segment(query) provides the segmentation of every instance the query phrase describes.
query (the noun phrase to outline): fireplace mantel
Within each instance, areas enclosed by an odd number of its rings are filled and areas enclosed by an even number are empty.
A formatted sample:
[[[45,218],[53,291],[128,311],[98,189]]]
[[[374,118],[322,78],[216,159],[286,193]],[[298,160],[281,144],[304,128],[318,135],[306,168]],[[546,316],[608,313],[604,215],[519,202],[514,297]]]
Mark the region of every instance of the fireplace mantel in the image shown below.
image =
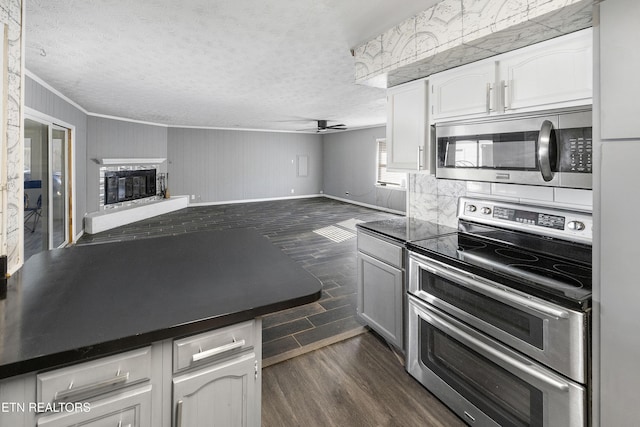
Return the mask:
[[[160,164],[166,161],[166,158],[98,158],[93,160],[98,164],[103,165],[132,165],[155,164]]]

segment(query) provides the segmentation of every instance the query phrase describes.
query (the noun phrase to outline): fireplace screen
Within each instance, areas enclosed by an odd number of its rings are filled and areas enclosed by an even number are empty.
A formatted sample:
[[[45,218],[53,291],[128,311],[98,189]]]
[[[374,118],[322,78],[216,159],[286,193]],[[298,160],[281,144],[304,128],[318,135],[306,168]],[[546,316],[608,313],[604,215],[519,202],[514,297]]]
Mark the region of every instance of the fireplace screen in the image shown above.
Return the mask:
[[[139,199],[154,196],[156,195],[156,169],[146,169],[144,170],[134,170],[106,172],[104,177],[105,197],[105,205]]]

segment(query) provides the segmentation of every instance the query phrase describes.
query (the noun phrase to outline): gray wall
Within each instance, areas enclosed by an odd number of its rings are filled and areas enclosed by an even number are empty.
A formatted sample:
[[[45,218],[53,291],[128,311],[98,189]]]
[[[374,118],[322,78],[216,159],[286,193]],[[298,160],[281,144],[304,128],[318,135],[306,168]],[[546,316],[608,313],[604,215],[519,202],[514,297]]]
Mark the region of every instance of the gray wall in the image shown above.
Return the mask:
[[[81,232],[83,225],[83,218],[87,210],[87,195],[94,190],[87,187],[87,115],[83,112],[27,76],[25,76],[25,105],[28,107],[70,124],[76,126],[75,143],[75,158],[76,202],[74,219],[77,233]]]
[[[406,210],[406,191],[398,190],[392,190],[376,186],[376,139],[386,138],[386,127],[380,127],[329,134],[324,135],[323,149],[324,153],[323,173],[325,194],[348,200],[403,212]],[[349,195],[344,194],[349,191]]]
[[[87,121],[88,125],[87,154],[87,202],[88,212],[93,212],[99,210],[99,171],[100,165],[96,163],[95,159],[106,158],[167,158],[167,127],[89,116]],[[166,161],[159,166],[160,173],[166,171]]]
[[[168,128],[169,186],[170,193],[176,195],[194,195],[193,203],[206,203],[319,194],[322,189],[322,137],[312,134],[261,132],[230,130],[175,128]],[[308,176],[298,176],[298,156],[308,156]]]
[[[344,199],[404,212],[406,205],[405,191],[389,190],[375,186],[376,138],[385,138],[385,127],[343,132],[325,135],[230,130],[171,128],[92,116],[88,116],[29,77],[25,78],[25,105],[36,110],[76,126],[76,196],[75,219],[78,233],[82,228],[84,214],[99,210],[99,166],[93,159],[109,157],[151,157],[168,158],[167,162],[160,166],[160,171],[169,171],[169,190],[172,195],[194,195],[193,203],[208,203],[296,196],[315,195],[321,192]],[[298,176],[298,156],[308,156],[308,173],[306,177]]]

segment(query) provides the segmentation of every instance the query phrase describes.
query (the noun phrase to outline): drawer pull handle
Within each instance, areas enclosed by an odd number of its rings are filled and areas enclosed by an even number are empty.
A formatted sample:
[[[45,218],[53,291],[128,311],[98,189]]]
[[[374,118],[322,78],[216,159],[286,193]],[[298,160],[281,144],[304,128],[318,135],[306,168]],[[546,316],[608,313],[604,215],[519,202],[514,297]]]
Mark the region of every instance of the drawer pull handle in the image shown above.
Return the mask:
[[[190,363],[195,363],[205,359],[209,358],[234,350],[241,348],[245,345],[245,340],[236,341],[232,342],[232,343],[197,353],[192,355],[192,362]]]
[[[129,378],[129,372],[122,374],[118,373],[116,376],[95,383],[73,388],[73,381],[67,390],[57,392],[55,396],[54,403],[74,402],[81,401],[112,390],[113,389],[121,386],[127,382]]]

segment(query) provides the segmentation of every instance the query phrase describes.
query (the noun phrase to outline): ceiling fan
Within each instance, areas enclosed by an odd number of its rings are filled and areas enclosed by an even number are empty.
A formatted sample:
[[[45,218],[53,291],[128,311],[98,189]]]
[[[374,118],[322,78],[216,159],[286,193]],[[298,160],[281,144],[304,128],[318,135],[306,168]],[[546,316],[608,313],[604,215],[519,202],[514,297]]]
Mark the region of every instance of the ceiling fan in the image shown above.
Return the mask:
[[[325,132],[333,130],[347,130],[347,128],[345,124],[328,125],[328,121],[326,120],[316,120],[317,122],[317,128],[315,128],[317,134],[318,133]],[[309,128],[311,129],[300,129],[297,131],[305,131],[314,130],[314,128]]]

